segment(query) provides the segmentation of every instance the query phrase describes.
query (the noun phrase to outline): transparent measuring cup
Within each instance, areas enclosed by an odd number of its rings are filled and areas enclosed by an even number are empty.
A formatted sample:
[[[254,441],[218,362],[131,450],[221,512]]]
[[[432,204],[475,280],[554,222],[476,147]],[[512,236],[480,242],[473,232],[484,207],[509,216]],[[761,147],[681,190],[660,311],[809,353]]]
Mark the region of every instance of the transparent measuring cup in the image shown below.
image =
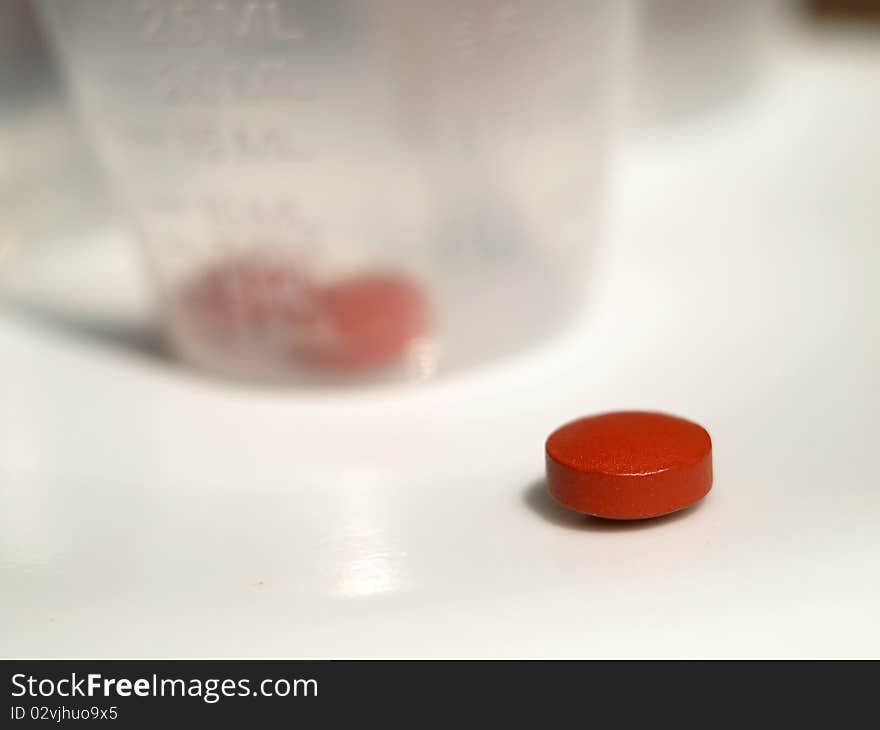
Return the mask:
[[[199,366],[241,377],[299,382],[330,379],[423,378],[513,352],[558,330],[574,313],[584,286],[584,267],[593,229],[605,150],[609,72],[619,12],[604,0],[87,0],[41,0],[40,7],[99,155],[143,240],[160,289],[167,331],[177,352]]]

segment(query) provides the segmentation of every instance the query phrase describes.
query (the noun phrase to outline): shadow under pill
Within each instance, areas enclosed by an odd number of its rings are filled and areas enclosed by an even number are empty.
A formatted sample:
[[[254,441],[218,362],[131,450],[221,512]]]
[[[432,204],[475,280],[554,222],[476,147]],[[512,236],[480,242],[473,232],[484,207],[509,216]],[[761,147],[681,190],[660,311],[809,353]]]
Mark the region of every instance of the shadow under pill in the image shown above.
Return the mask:
[[[522,500],[526,507],[543,520],[555,526],[567,529],[588,532],[628,532],[661,527],[685,518],[701,508],[702,501],[682,510],[667,515],[641,520],[617,520],[605,519],[582,514],[566,508],[559,504],[549,495],[545,479],[539,479],[529,484],[522,494]]]

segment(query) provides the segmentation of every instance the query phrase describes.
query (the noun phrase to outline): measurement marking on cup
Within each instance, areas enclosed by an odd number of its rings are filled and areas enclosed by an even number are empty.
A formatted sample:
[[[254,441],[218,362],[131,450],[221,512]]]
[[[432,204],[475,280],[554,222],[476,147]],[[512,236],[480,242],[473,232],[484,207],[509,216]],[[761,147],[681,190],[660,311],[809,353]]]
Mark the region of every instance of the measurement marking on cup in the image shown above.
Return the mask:
[[[268,198],[225,195],[214,195],[199,201],[198,205],[207,220],[216,230],[218,234],[239,230],[247,231],[267,229],[272,230],[284,230],[287,236],[300,241],[315,240],[317,226],[304,215],[301,205],[295,198],[289,196]]]
[[[255,0],[232,6],[225,2],[197,4],[183,0],[133,0],[131,7],[133,14],[139,23],[139,37],[144,43],[167,45],[195,45],[212,38],[230,41],[254,40],[266,42],[296,42],[302,40],[306,34],[302,26],[294,23],[282,9],[276,0]]]
[[[229,127],[220,127],[209,121],[197,125],[189,124],[178,128],[144,124],[136,120],[122,122],[112,130],[112,136],[120,140],[126,157],[147,169],[161,168],[167,164],[169,155],[185,155],[187,159],[197,163],[214,165],[242,163],[288,163],[309,164],[315,159],[312,150],[297,141],[295,131],[279,126],[234,125]]]
[[[239,161],[284,162],[308,162],[311,158],[309,151],[297,144],[293,139],[289,130],[279,127],[256,128],[240,126],[226,129],[210,126],[182,129],[179,140],[185,151],[188,151],[203,162],[219,163]]]
[[[311,102],[317,98],[317,93],[309,84],[302,80],[294,64],[283,58],[270,58],[251,62],[239,61],[219,65],[212,62],[193,61],[188,64],[171,63],[158,70],[155,82],[157,95],[170,105],[178,106],[232,102],[254,102],[268,100],[283,102]]]

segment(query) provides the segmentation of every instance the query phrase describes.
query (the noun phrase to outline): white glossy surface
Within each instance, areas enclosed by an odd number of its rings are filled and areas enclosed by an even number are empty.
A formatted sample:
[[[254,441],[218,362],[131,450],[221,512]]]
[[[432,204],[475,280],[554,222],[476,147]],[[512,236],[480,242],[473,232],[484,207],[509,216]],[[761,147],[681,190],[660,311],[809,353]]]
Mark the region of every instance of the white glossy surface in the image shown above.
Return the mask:
[[[0,654],[7,656],[656,656],[879,655],[880,492],[876,467],[880,209],[877,202],[880,164],[880,49],[872,46],[794,48],[763,93],[721,119],[697,122],[672,139],[634,143],[620,161],[597,290],[583,328],[565,340],[515,362],[423,388],[351,393],[304,393],[251,389],[210,381],[125,347],[88,340],[68,328],[40,324],[9,306],[0,312],[0,617]],[[716,487],[700,508],[660,521],[619,527],[560,512],[542,496],[543,438],[557,424],[580,414],[627,407],[666,409],[703,422],[715,437]],[[37,266],[30,282],[86,311],[101,296],[116,296],[137,313],[135,262],[99,252],[116,240],[108,234],[68,262]]]

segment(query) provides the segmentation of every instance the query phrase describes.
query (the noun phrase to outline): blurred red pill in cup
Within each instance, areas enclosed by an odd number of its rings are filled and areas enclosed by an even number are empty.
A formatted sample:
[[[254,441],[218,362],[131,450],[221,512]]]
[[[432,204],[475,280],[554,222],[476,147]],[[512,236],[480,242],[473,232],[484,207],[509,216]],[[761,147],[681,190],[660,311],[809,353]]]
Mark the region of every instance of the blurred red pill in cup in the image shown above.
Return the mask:
[[[212,265],[188,281],[180,298],[182,317],[197,330],[197,334],[226,349],[247,348],[250,355],[263,349],[268,357],[284,357],[291,368],[300,365],[313,370],[350,373],[378,369],[401,360],[412,344],[429,332],[431,325],[430,308],[423,288],[412,278],[397,272],[365,272],[324,284],[316,283],[291,262],[276,256],[249,255],[232,258]]]
[[[314,365],[335,370],[357,370],[378,367],[398,359],[414,341],[428,331],[430,318],[423,290],[412,281],[399,275],[387,273],[360,275],[335,283],[320,290],[317,295],[317,308],[320,314],[320,330],[315,337],[304,339],[299,353],[306,361]]]

